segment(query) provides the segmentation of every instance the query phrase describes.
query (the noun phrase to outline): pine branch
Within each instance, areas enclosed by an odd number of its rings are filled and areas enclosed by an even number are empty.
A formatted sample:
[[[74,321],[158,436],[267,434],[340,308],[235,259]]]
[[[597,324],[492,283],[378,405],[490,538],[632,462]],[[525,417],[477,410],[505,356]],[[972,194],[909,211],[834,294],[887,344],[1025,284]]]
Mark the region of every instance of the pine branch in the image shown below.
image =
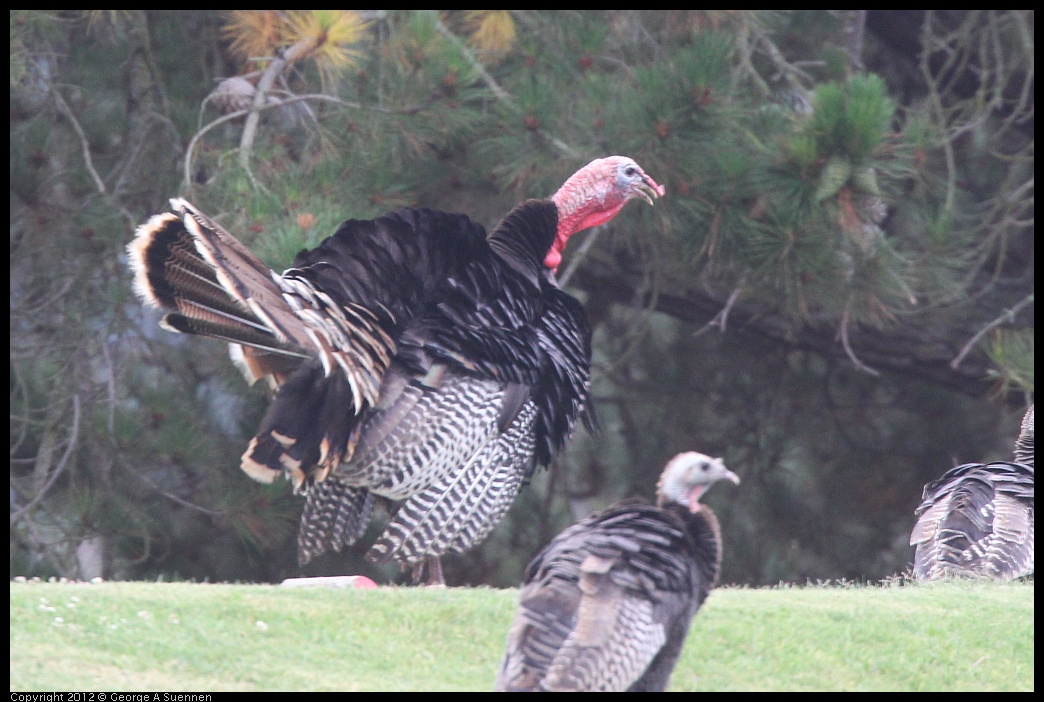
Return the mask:
[[[957,348],[956,337],[964,339],[962,317],[958,316],[941,323],[904,324],[891,329],[847,328],[850,349],[859,346],[860,362],[876,370],[925,380],[974,397],[983,397],[990,388],[983,381],[991,367],[985,355],[970,354],[958,369],[951,367],[952,349]],[[643,289],[647,268],[629,260],[594,257],[574,275],[572,286],[585,291],[605,303],[615,303],[628,307],[650,308],[699,327],[705,325],[721,311],[725,298],[700,289],[689,289],[677,292],[662,291],[654,301],[651,290]],[[798,349],[832,359],[852,359],[838,340],[839,328],[824,318],[801,323],[780,311],[770,302],[744,298],[737,301],[729,312],[730,333],[759,337],[786,348]]]
[[[465,59],[480,76],[496,97],[513,111],[518,114],[524,114],[522,110],[507,91],[497,82],[460,38],[444,25],[440,18],[435,16],[435,28],[452,42]],[[546,138],[557,148],[568,156],[575,158],[583,158],[582,154],[575,149],[542,129],[538,129],[539,133]]]

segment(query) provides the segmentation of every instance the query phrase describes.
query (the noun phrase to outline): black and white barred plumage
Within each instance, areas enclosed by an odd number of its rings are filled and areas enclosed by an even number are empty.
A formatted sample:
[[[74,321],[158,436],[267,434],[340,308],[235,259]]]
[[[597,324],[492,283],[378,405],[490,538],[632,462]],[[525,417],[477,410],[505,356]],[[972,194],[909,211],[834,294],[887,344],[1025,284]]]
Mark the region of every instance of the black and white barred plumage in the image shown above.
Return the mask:
[[[249,380],[266,379],[277,394],[242,458],[242,470],[263,483],[285,474],[307,498],[299,534],[299,562],[355,542],[366,529],[375,495],[398,504],[388,527],[369,553],[374,559],[416,565],[450,552],[462,552],[481,541],[501,518],[537,465],[546,465],[565,444],[589,403],[590,330],[581,304],[558,287],[553,274],[568,236],[611,218],[635,196],[650,202],[664,191],[629,158],[609,156],[580,169],[552,198],[522,202],[490,233],[464,215],[425,209],[405,209],[371,220],[349,220],[315,249],[302,251],[282,275],[274,273],[224,229],[185,200],[172,199],[172,211],[151,217],[128,248],[137,294],[147,303],[167,312],[161,323],[166,329],[224,339]]]
[[[916,511],[917,521],[911,533],[910,544],[915,547],[914,576],[923,580],[947,577],[976,577],[1006,580],[1034,573],[1034,484],[1033,449],[1034,415],[1032,405],[1023,419],[1021,433],[1016,443],[1014,461],[959,465],[949,470],[938,479],[925,486],[922,501]]]
[[[721,559],[720,525],[712,511],[697,500],[716,481],[724,479],[738,484],[740,479],[718,460],[693,451],[677,455],[665,467],[657,491],[657,506],[629,499],[588,517],[563,531],[532,560],[525,573],[518,611],[509,635],[496,686],[497,691],[664,691],[683,647],[692,619],[717,582]]]

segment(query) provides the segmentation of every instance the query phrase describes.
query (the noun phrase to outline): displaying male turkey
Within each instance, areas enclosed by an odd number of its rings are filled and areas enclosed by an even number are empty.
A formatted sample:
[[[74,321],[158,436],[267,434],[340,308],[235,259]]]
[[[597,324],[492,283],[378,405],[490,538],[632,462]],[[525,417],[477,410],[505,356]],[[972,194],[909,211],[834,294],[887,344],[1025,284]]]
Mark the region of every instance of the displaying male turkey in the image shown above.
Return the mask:
[[[516,206],[490,234],[466,216],[427,209],[403,209],[369,221],[348,220],[315,249],[302,251],[282,275],[274,273],[219,225],[183,199],[172,199],[173,212],[156,215],[141,227],[128,249],[135,290],[145,303],[168,311],[160,324],[169,330],[210,336],[230,342],[232,356],[251,382],[264,377],[277,391],[266,416],[242,458],[242,470],[265,483],[284,473],[306,498],[299,534],[299,563],[356,542],[367,526],[376,494],[399,506],[369,554],[374,560],[437,566],[441,554],[464,551],[483,540],[505,513],[524,481],[563,447],[589,400],[590,330],[581,304],[559,288],[553,275],[570,235],[609,221],[634,197],[651,203],[665,191],[630,158],[613,156],[596,160],[577,172],[550,198],[528,200]]]
[[[719,523],[711,510],[697,501],[714,482],[725,479],[738,485],[740,479],[719,460],[693,451],[676,455],[666,466],[658,484],[656,506],[633,499],[622,501],[567,528],[534,558],[525,571],[518,612],[507,639],[506,650],[496,682],[497,691],[661,691],[666,688],[694,616],[717,582],[722,553]]]
[[[1013,462],[974,463],[961,465],[948,470],[938,479],[925,486],[922,501],[916,512],[918,518],[910,536],[910,544],[915,546],[914,574],[917,579],[933,579],[952,576],[1014,579],[1034,572],[1034,478],[1033,453],[1034,411],[1032,405],[1024,416],[1020,435],[1016,442]]]

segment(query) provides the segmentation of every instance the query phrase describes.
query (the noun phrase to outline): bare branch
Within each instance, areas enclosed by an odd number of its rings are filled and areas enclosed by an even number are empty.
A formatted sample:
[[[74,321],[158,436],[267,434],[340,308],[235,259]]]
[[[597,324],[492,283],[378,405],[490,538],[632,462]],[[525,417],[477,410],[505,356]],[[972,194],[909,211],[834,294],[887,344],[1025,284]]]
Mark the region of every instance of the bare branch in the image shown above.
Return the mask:
[[[241,165],[249,175],[250,171],[249,160],[259,121],[261,109],[265,106],[268,94],[278,77],[286,67],[292,63],[298,56],[304,53],[314,46],[315,38],[307,36],[284,50],[277,53],[266,68],[257,84],[252,106],[249,111],[241,138],[239,159]]]
[[[107,415],[107,428],[110,438],[114,436],[115,411],[117,404],[116,375],[113,361],[105,333],[99,333],[99,340],[105,364],[106,377],[108,414]]]
[[[706,331],[715,326],[719,327],[721,332],[725,332],[729,313],[735,304],[745,284],[746,276],[744,276],[740,282],[730,295],[723,309],[709,321],[699,329],[693,333],[693,337],[699,336]]]
[[[739,25],[737,39],[737,44],[739,48],[739,63],[752,81],[765,97],[771,97],[773,91],[763,79],[753,65],[753,53],[757,42],[757,38],[752,38],[752,34],[749,20],[744,20]]]
[[[879,372],[863,363],[857,358],[850,344],[848,336],[849,316],[849,312],[847,307],[841,319],[840,338],[844,349],[849,358],[857,368],[874,376],[880,376]]]
[[[806,84],[814,83],[810,75],[787,60],[775,43],[766,34],[762,33],[757,38],[768,56],[778,71],[777,77],[781,77],[788,85],[790,89],[803,94],[807,91]]]
[[[476,71],[498,99],[504,102],[515,111],[520,111],[517,105],[506,90],[492,77],[481,63],[467,47],[436,15],[435,20],[435,26],[436,30],[451,41],[466,60],[471,64],[472,68]]]
[[[422,104],[401,108],[388,108],[377,106],[370,106],[344,100],[333,96],[322,94],[305,94],[267,103],[258,108],[258,112],[279,108],[296,102],[312,100],[330,102],[352,109],[366,110],[389,114],[401,114],[410,115],[418,113],[432,105],[434,100]],[[215,119],[199,129],[190,141],[186,151],[184,170],[184,186],[187,190],[191,183],[191,175],[192,155],[199,140],[208,132],[214,128],[234,119],[250,114],[253,108],[228,113]]]
[[[66,101],[52,84],[48,83],[48,87],[60,112],[67,118],[79,138],[86,168],[93,179],[98,192],[103,195],[107,194],[107,188],[94,167],[87,138],[81,126]]]
[[[73,450],[77,444],[79,430],[80,412],[79,396],[73,393],[72,397],[73,413],[73,420],[65,452],[57,464],[50,472],[47,480],[40,488],[35,496],[25,505],[19,509],[13,510],[10,516],[10,525],[13,526],[37,504],[41,501],[63,471]]]
[[[985,334],[1004,323],[1013,323],[1016,315],[1023,309],[1034,302],[1034,294],[1031,293],[1024,298],[1012,307],[1006,310],[1000,315],[982,328],[969,340],[950,364],[952,368],[957,369],[963,360]]]
[[[845,49],[851,66],[856,72],[863,71],[865,67],[862,56],[866,23],[867,10],[853,10],[847,12],[844,30],[845,38]]]
[[[932,30],[933,13],[930,9],[925,15],[923,26],[922,43],[923,48],[920,59],[920,69],[928,88],[929,102],[936,115],[936,119],[939,124],[946,124],[946,117],[941,95],[930,62],[934,46]],[[943,136],[939,142],[944,154],[946,167],[946,195],[943,212],[948,213],[952,212],[956,188],[956,161],[951,140],[948,136]]]
[[[558,281],[560,286],[565,287],[570,279],[577,269],[600,232],[603,227],[595,227],[581,243],[572,255],[568,267]]]
[[[55,103],[59,110],[69,121],[79,139],[85,166],[91,176],[100,195],[109,200],[120,212],[128,223],[133,226],[135,222],[133,215],[124,207],[112,198],[104,182],[95,169],[91,155],[89,142],[86,135],[71,108],[54,86],[48,81],[48,88],[54,99]]]
[[[33,304],[32,308],[23,308],[18,305],[13,304],[12,312],[25,317],[33,317],[41,314],[47,307],[63,298],[68,292],[71,287],[79,281],[79,279],[69,276],[60,289],[44,300]]]
[[[212,516],[223,516],[227,515],[227,511],[209,509],[183,499],[172,493],[166,491],[154,482],[138,472],[134,472],[133,474],[148,485],[159,494],[176,503],[187,508]]]

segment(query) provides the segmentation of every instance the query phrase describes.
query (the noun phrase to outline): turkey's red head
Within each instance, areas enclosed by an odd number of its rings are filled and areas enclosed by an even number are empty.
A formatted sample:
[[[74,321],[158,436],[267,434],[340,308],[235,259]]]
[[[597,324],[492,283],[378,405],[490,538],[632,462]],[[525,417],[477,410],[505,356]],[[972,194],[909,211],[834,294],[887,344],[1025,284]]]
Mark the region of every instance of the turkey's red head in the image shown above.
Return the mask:
[[[665,189],[651,177],[631,158],[620,156],[611,156],[593,161],[570,177],[551,198],[557,207],[559,220],[555,240],[545,259],[545,266],[554,270],[560,264],[564,247],[569,237],[579,231],[606,223],[616,216],[626,203],[633,198],[640,198],[652,205],[653,199],[665,195]]]
[[[722,460],[696,452],[686,452],[677,455],[668,462],[663,471],[657,487],[658,504],[663,505],[673,502],[687,507],[693,514],[701,509],[699,498],[717,481],[726,480],[738,485],[741,479],[734,473],[726,468]]]

